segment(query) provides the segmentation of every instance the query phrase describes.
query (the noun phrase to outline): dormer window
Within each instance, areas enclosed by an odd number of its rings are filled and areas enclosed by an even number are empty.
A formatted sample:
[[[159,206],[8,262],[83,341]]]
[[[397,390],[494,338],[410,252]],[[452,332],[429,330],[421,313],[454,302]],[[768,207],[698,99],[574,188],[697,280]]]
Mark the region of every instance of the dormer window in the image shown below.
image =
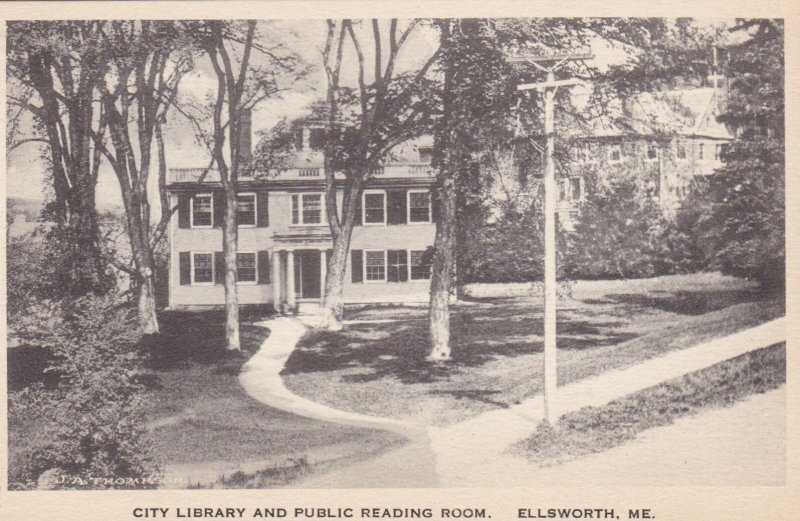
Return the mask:
[[[428,164],[432,163],[433,155],[433,147],[419,147],[418,152],[419,150],[419,161],[422,163]]]
[[[608,162],[614,164],[621,162],[623,158],[621,145],[617,144],[614,144],[609,147],[608,152]]]
[[[299,151],[303,149],[303,142],[304,138],[303,136],[304,132],[304,128],[297,128],[294,132],[293,140],[295,149]]]

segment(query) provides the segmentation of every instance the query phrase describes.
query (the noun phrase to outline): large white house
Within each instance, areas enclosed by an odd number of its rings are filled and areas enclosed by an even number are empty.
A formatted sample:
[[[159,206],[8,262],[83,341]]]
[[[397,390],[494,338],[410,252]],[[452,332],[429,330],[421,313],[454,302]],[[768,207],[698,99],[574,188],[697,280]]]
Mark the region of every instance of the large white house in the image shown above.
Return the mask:
[[[298,129],[295,160],[291,168],[267,179],[260,176],[240,178],[238,198],[238,295],[241,304],[272,304],[277,307],[293,309],[302,302],[319,302],[323,294],[327,263],[332,247],[332,240],[326,217],[320,129],[305,126]],[[362,194],[348,258],[344,296],[347,303],[387,302],[424,302],[428,300],[431,250],[435,234],[435,218],[430,191],[433,180],[428,141],[419,140],[402,146],[396,155],[398,159],[375,173]],[[174,309],[219,306],[224,303],[222,240],[223,199],[218,172],[210,171],[200,183],[203,168],[175,168],[170,170],[168,187],[172,205],[179,206],[169,228],[170,265],[169,276],[169,307]],[[338,198],[341,212],[342,191]],[[243,141],[249,148],[249,137]]]

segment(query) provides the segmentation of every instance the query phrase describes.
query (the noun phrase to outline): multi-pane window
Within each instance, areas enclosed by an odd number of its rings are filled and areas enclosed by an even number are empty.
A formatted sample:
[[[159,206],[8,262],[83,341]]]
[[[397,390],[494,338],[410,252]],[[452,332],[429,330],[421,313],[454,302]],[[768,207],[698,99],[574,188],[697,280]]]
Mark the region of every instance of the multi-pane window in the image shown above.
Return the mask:
[[[609,156],[609,162],[614,163],[620,162],[622,159],[622,150],[620,144],[615,144],[610,147],[608,152]]]
[[[704,144],[702,143],[701,142],[698,146],[698,158],[701,160],[705,159],[704,158]]]
[[[292,224],[323,224],[323,203],[322,194],[294,194],[292,197]]]
[[[364,212],[363,219],[365,224],[385,224],[386,211],[385,206],[385,193],[381,192],[364,192],[363,206]]]
[[[408,280],[408,273],[407,250],[388,250],[387,255],[388,266],[387,279],[388,282],[404,282]]]
[[[676,145],[676,156],[678,160],[685,160],[687,156],[685,143],[679,141]]]
[[[365,270],[365,277],[366,281],[386,281],[386,262],[385,253],[382,249],[381,251],[364,251],[365,260],[364,264]]]
[[[193,283],[213,283],[213,254],[209,253],[194,253],[193,258]]]
[[[415,223],[427,223],[431,221],[431,202],[430,193],[427,191],[408,191],[409,222]]]
[[[213,207],[211,194],[207,194],[203,195],[195,195],[192,199],[192,227],[210,227],[212,224],[212,217]]]
[[[646,161],[656,161],[658,158],[658,147],[654,144],[646,144]]]
[[[431,278],[431,257],[430,250],[426,251],[410,251],[411,278],[413,280],[426,280]]]
[[[252,226],[256,225],[256,198],[255,194],[239,194],[237,197],[237,217],[239,225]]]
[[[237,282],[256,282],[256,254],[251,252],[252,253],[237,253]]]

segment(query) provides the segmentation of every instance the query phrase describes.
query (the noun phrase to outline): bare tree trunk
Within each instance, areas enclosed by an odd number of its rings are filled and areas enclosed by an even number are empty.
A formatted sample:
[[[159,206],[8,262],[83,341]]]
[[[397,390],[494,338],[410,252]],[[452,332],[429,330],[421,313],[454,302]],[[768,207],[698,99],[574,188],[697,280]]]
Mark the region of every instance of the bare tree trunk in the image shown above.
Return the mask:
[[[227,350],[240,350],[239,314],[238,297],[236,283],[238,232],[237,234],[236,213],[237,209],[235,192],[231,190],[226,190],[226,207],[223,225],[223,254],[225,261],[225,325],[227,344]]]
[[[361,193],[361,185],[357,183],[351,183],[346,192],[343,201],[342,219],[338,226],[332,227],[333,243],[333,252],[329,261],[325,286],[325,293],[322,306],[322,324],[324,328],[333,331],[341,330],[344,310],[344,300],[343,293],[346,271],[346,266],[350,243],[355,221],[355,215],[358,199]],[[329,207],[329,222],[334,222],[330,219],[335,216],[335,208]],[[331,190],[327,193],[336,193]]]
[[[142,273],[143,281],[139,286],[137,303],[140,328],[143,334],[155,334],[159,333],[159,326],[156,312],[157,308],[156,303],[154,274],[152,269],[147,269]]]
[[[333,241],[333,252],[329,261],[325,286],[325,293],[322,308],[322,324],[324,328],[333,331],[338,331],[342,329],[342,323],[344,307],[343,289],[345,277],[347,256],[349,249],[349,234],[340,233]]]
[[[450,314],[449,303],[452,280],[452,270],[455,258],[456,204],[455,183],[452,175],[445,175],[438,189],[437,197],[440,203],[440,215],[435,238],[430,291],[429,328],[431,350],[427,359],[434,361],[442,361],[450,359],[451,355],[450,342]]]

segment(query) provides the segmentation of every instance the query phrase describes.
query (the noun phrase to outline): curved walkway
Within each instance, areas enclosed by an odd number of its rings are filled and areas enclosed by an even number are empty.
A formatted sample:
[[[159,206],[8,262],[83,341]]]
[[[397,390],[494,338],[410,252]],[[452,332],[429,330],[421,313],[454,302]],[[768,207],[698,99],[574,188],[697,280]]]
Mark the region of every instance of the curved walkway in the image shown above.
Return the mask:
[[[309,479],[300,486],[309,487],[354,488],[361,487],[482,486],[519,486],[540,482],[541,469],[505,452],[512,443],[530,434],[542,419],[541,396],[531,398],[512,408],[494,410],[449,427],[430,427],[335,409],[295,395],[284,386],[280,373],[300,337],[317,322],[315,316],[278,317],[258,324],[269,328],[271,333],[260,349],[243,368],[240,380],[248,394],[264,404],[303,416],[352,426],[390,430],[408,437],[410,444],[368,460]],[[786,340],[785,317],[710,342],[666,354],[631,367],[615,370],[559,388],[556,399],[559,415],[588,406],[599,406],[617,398],[740,355],[753,350]]]
[[[427,426],[336,409],[312,401],[292,393],[284,384],[280,374],[299,340],[306,331],[317,325],[317,317],[310,315],[303,315],[296,317],[279,317],[255,324],[270,329],[270,334],[258,351],[243,367],[239,381],[250,396],[266,405],[302,416],[349,426],[387,430],[409,438],[409,444],[361,462],[310,477],[296,485],[305,488],[326,488],[433,487],[439,485],[435,470],[435,456],[430,447],[430,441]]]

